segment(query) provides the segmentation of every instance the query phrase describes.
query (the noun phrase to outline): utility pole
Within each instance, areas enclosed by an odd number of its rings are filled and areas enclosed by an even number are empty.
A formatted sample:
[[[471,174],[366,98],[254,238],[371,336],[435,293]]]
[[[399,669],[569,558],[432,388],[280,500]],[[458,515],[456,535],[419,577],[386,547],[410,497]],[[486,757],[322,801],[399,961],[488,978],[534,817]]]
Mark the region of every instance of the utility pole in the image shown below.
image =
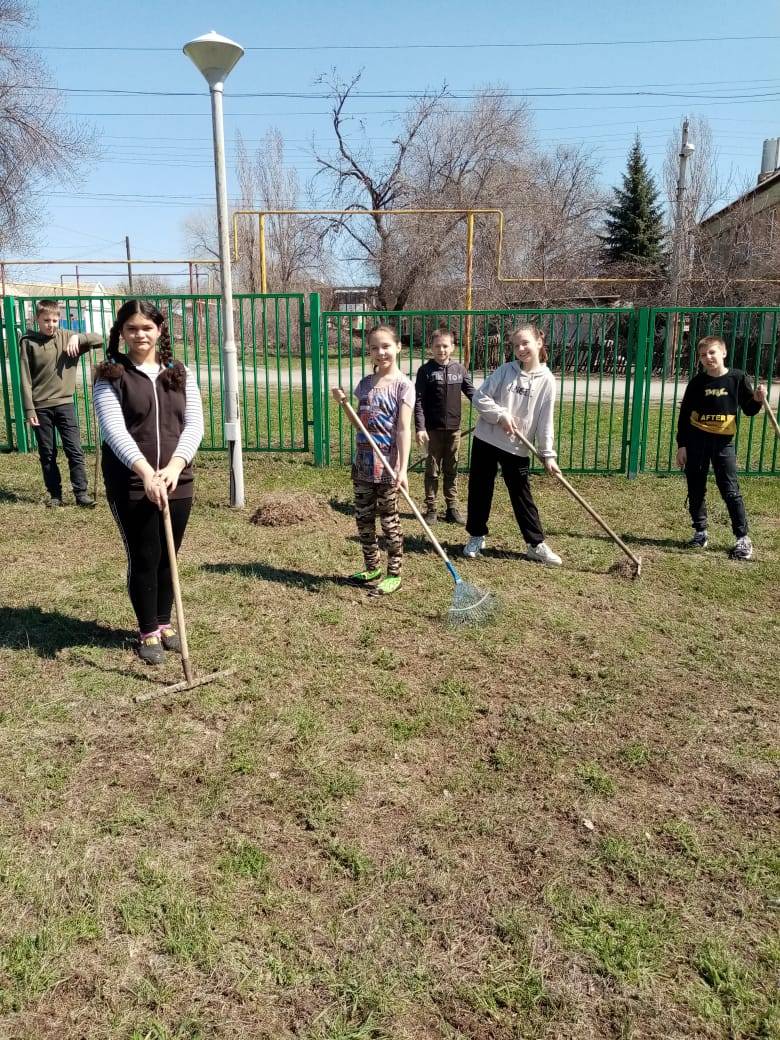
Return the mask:
[[[128,284],[129,293],[133,294],[133,280],[131,258],[130,243],[129,236],[125,236],[125,240],[127,260]]]
[[[680,287],[684,262],[687,269],[687,251],[685,247],[686,233],[684,226],[684,209],[685,181],[687,163],[695,148],[688,140],[689,123],[686,117],[683,121],[676,195],[670,287],[670,304],[674,309],[679,305]],[[670,376],[675,372],[683,342],[684,330],[684,315],[673,312],[666,319],[672,323],[668,360]]]
[[[686,170],[688,160],[694,151],[694,145],[689,142],[689,122],[687,118],[683,120],[681,144],[679,155],[679,165],[676,196],[672,261],[671,294],[671,306],[677,306],[679,302],[679,292],[684,262],[684,258],[687,254],[685,247],[686,230],[684,226],[684,205]]]

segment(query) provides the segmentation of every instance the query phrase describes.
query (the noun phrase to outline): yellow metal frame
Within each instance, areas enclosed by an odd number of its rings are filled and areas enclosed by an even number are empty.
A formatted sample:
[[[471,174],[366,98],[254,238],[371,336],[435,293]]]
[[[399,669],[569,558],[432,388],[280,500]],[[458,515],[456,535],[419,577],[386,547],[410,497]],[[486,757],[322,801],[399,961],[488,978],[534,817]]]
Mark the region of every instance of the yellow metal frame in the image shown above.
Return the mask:
[[[496,217],[498,234],[496,274],[497,282],[505,284],[528,284],[574,282],[589,284],[636,284],[657,281],[656,277],[595,276],[591,277],[507,277],[502,275],[502,261],[505,221],[504,212],[498,208],[411,208],[374,210],[354,209],[300,209],[236,210],[233,214],[233,260],[239,260],[238,239],[238,219],[244,215],[258,218],[261,293],[268,293],[265,230],[266,216],[342,216],[359,215],[363,216],[382,215],[394,216],[415,215],[458,215],[466,217],[465,310],[472,310],[473,295],[474,217],[479,215]],[[745,279],[732,279],[733,283],[777,283],[780,279]]]
[[[471,309],[473,290],[472,284],[473,266],[474,216],[478,214],[487,215],[493,214],[499,216],[499,249],[503,238],[503,212],[495,209],[442,208],[406,208],[402,209],[367,210],[359,209],[323,209],[309,210],[287,209],[251,210],[236,210],[233,214],[233,261],[239,260],[238,235],[238,218],[245,216],[257,217],[258,225],[261,293],[267,293],[267,267],[265,229],[266,216],[348,216],[352,215],[367,216],[377,215],[400,216],[423,215],[458,215],[466,218],[467,226],[466,259],[466,309]]]

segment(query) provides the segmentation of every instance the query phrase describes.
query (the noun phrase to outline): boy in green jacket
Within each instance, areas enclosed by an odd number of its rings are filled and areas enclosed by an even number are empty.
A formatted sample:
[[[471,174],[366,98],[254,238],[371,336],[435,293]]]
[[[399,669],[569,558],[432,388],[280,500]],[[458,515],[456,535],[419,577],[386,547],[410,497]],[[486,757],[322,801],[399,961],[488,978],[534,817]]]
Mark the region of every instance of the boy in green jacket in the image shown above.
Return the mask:
[[[56,301],[44,299],[37,302],[36,313],[38,332],[28,330],[19,343],[22,393],[25,417],[35,431],[45,486],[49,494],[48,507],[62,506],[62,479],[57,463],[56,431],[60,437],[69,466],[71,482],[77,505],[87,508],[93,508],[96,502],[88,493],[88,481],[76,414],[73,402],[79,356],[102,345],[102,336],[95,334],[74,334],[59,327],[60,307]]]

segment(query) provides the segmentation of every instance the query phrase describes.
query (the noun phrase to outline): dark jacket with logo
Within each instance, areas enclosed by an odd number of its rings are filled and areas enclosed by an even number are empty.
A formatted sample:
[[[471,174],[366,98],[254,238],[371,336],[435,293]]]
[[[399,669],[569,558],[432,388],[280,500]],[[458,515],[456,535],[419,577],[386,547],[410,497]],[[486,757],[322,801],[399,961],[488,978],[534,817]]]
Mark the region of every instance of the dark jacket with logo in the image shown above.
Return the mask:
[[[737,369],[730,369],[722,376],[710,376],[706,371],[697,373],[687,385],[680,408],[677,432],[677,446],[687,446],[701,436],[709,434],[723,438],[724,445],[736,434],[736,419],[740,408],[748,417],[757,414],[763,405],[753,398],[753,388],[745,372]]]
[[[417,432],[424,430],[459,430],[461,423],[461,393],[465,394],[469,401],[474,397],[475,389],[468,372],[462,364],[452,361],[444,365],[432,359],[420,367],[417,373],[415,387],[416,396],[415,407],[415,424]]]
[[[172,369],[162,373],[154,382],[120,353],[117,362],[104,362],[96,369],[96,379],[103,379],[111,383],[117,392],[128,432],[134,439],[147,462],[156,470],[167,465],[174,453],[185,423],[186,396],[186,369],[177,361]],[[124,498],[139,500],[145,497],[143,479],[119,460],[105,441],[102,446],[102,470],[108,498]],[[192,498],[193,493],[193,466],[189,462],[181,473],[176,489],[168,495],[172,499]]]

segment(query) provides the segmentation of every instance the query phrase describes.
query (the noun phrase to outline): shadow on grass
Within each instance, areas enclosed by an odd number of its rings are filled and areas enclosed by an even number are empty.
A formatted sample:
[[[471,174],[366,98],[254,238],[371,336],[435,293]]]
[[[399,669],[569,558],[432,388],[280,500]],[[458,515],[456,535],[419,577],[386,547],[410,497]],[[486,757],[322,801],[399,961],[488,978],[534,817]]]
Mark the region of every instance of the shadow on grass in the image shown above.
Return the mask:
[[[203,565],[201,569],[210,573],[223,574],[238,574],[244,577],[260,579],[312,591],[317,591],[327,584],[351,584],[345,577],[277,567],[267,563],[258,561],[251,563],[216,563]]]
[[[29,504],[42,505],[43,501],[41,495],[29,494],[20,494],[6,489],[0,488],[0,504],[9,504],[24,503]]]
[[[336,497],[332,497],[327,501],[331,509],[345,516],[354,517],[354,503],[350,500],[341,499]]]
[[[616,532],[626,544],[651,547],[666,548],[677,550],[687,550],[687,544],[685,540],[680,538],[656,538],[648,536],[640,536],[627,533]],[[557,536],[608,542],[615,544],[608,534],[599,530],[588,532],[573,531],[570,529],[546,527],[546,531],[552,538]]]
[[[61,650],[77,646],[117,647],[134,638],[134,633],[108,627],[55,611],[45,611],[37,607],[14,607],[0,606],[0,646],[13,649],[30,648],[42,657],[52,658]]]

